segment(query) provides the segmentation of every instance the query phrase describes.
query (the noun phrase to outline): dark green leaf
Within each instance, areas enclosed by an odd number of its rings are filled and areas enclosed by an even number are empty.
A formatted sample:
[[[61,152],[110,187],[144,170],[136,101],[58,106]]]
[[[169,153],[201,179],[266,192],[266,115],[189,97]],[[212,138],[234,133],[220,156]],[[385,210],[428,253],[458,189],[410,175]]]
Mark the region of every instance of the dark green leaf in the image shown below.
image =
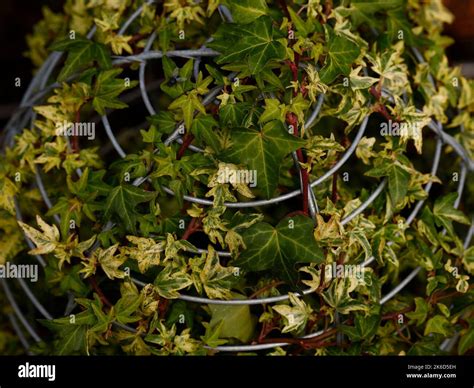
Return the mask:
[[[321,263],[324,258],[323,252],[319,247],[314,238],[313,233],[314,225],[312,220],[306,217],[301,216],[297,216],[292,218],[283,219],[275,228],[269,224],[264,222],[257,223],[245,231],[243,236],[247,249],[242,252],[234,264],[240,266],[249,271],[255,271],[272,270],[280,274],[283,279],[294,284],[297,278],[297,272],[295,268],[295,263]]]
[[[116,214],[122,221],[126,229],[136,234],[136,227],[137,217],[139,214],[135,208],[140,203],[151,201],[157,194],[153,192],[149,192],[131,185],[120,185],[111,190],[106,202],[105,209],[105,215],[109,220],[112,214]]]

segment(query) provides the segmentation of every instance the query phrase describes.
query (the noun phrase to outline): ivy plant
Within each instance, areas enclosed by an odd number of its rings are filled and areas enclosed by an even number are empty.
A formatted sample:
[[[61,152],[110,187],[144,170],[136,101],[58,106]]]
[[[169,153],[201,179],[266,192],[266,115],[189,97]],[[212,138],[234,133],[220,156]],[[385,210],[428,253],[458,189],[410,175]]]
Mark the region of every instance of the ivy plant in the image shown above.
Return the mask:
[[[46,264],[34,292],[54,319],[43,319],[31,309],[28,318],[41,331],[43,340],[30,351],[41,354],[114,354],[157,355],[214,354],[228,346],[270,343],[287,344],[263,352],[269,354],[343,355],[464,354],[474,351],[473,287],[474,249],[470,244],[472,192],[474,86],[456,67],[450,67],[445,51],[451,40],[442,34],[443,24],[453,19],[440,0],[291,0],[174,0],[156,1],[65,0],[61,13],[43,8],[44,17],[27,38],[30,57],[40,76],[51,67],[43,96],[33,102],[31,124],[17,129],[11,144],[5,143],[0,165],[0,262],[34,262],[39,254]],[[18,347],[0,320],[0,350],[17,353]],[[80,130],[92,124],[90,136],[57,133],[65,122]],[[234,304],[214,304],[215,300],[234,300]],[[264,299],[262,303],[245,304],[244,300]],[[57,66],[53,68],[50,54],[56,53]],[[28,248],[24,236],[32,242],[33,249]]]

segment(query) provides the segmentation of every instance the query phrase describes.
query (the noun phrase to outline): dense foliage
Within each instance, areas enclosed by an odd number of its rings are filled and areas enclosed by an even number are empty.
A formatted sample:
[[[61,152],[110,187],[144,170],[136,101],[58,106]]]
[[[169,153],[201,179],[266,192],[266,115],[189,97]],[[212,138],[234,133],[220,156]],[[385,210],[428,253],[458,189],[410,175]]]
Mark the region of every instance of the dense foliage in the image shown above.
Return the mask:
[[[265,351],[271,354],[440,354],[443,340],[460,333],[454,353],[464,354],[474,346],[473,288],[474,248],[462,244],[472,221],[464,214],[472,203],[472,182],[468,179],[458,211],[457,195],[461,161],[469,169],[473,168],[448,146],[443,149],[439,169],[430,175],[438,137],[427,127],[432,120],[464,148],[468,159],[474,149],[474,85],[448,64],[445,50],[451,40],[442,35],[442,25],[453,18],[439,0],[307,0],[281,1],[251,0],[167,0],[146,5],[125,31],[119,28],[143,2],[127,0],[66,0],[63,14],[44,8],[44,17],[28,38],[30,59],[39,68],[52,51],[64,52],[58,68],[53,71],[50,82],[59,82],[34,109],[36,115],[32,127],[19,129],[12,146],[5,149],[0,165],[0,264],[9,261],[35,263],[33,255],[41,255],[47,263],[39,283],[30,287],[55,318],[36,325],[44,341],[33,347],[34,352],[60,354],[211,354],[220,345],[278,342],[292,345]],[[289,299],[274,303],[232,306],[184,301],[182,294],[213,299],[261,298],[289,294]],[[156,113],[150,115],[139,98],[140,56],[153,33],[152,53],[165,53],[148,59],[145,86]],[[339,163],[364,125],[368,124],[352,156],[337,171],[312,189],[319,211],[311,218],[314,200],[307,186]],[[57,128],[64,123],[96,123],[95,138],[58,135]],[[422,267],[411,283],[382,305],[380,300],[416,267]],[[113,147],[100,119],[105,113],[126,156],[121,158]],[[0,352],[16,352],[10,330],[0,322]],[[345,223],[344,218],[366,201],[381,183],[381,192],[365,210]],[[40,175],[53,206],[49,210],[35,183],[35,173]],[[304,194],[268,206],[264,201],[301,189]],[[356,276],[337,276],[337,268],[356,268],[362,272]],[[241,172],[256,173],[255,179],[220,179],[239,176]],[[14,197],[23,213],[23,222],[16,221]],[[77,303],[62,316],[70,294]],[[380,134],[386,123],[401,131]],[[26,314],[32,323],[41,317],[31,309]],[[261,201],[250,207],[232,207],[249,201]],[[410,48],[416,47],[425,59],[422,63]],[[208,204],[189,201],[189,196],[208,200]],[[36,245],[29,251],[23,233]],[[321,330],[319,335],[306,339],[297,338]],[[322,102],[318,117],[310,117]],[[199,50],[181,56],[180,50]],[[432,185],[429,197],[424,185]]]

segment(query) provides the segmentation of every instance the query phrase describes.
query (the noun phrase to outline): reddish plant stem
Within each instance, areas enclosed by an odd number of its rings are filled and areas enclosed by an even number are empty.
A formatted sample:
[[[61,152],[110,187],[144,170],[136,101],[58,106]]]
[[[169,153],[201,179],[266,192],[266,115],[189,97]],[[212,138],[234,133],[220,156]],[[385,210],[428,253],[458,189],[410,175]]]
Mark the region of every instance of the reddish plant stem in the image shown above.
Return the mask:
[[[128,44],[134,43],[143,39],[147,37],[149,35],[145,34],[138,33],[134,35],[133,35],[129,41],[128,40]]]
[[[169,305],[169,301],[168,299],[160,298],[159,301],[158,310],[158,314],[159,318],[163,319],[165,316],[168,310]]]
[[[299,210],[295,210],[297,211],[293,211],[289,213],[285,216],[285,218],[289,218],[293,217],[297,215],[301,215],[305,216],[306,215],[303,211]]]
[[[303,210],[302,210],[305,215],[309,215],[309,177],[308,172],[305,168],[301,167],[302,190],[303,204]],[[294,113],[287,113],[287,120],[288,124],[292,125],[294,129],[294,135],[298,137],[298,127],[297,118]],[[297,158],[300,163],[306,163],[301,148],[296,151]]]
[[[327,18],[330,14],[333,8],[333,4],[332,0],[326,0],[325,3],[325,8],[324,12]]]
[[[263,322],[262,327],[259,334],[258,341],[260,343],[264,340],[269,333],[277,329],[280,318],[279,317],[275,317],[269,322],[267,321]]]
[[[181,239],[184,240],[188,240],[189,237],[194,233],[201,230],[201,222],[200,218],[193,218],[189,224],[188,225]]]
[[[184,154],[184,153],[188,148],[194,139],[194,135],[191,133],[186,133],[186,134],[183,139],[183,143],[182,143],[180,148],[179,148],[176,159],[179,160],[181,159]]]
[[[89,282],[95,292],[96,292],[100,299],[103,304],[110,308],[114,306],[112,304],[107,298],[98,284],[95,278],[96,277],[91,277],[90,279],[89,277]]]
[[[382,316],[381,319],[382,320],[390,320],[394,319],[398,317],[398,315],[403,314],[412,310],[414,309],[412,307],[408,307],[398,311],[393,312]]]
[[[403,333],[401,329],[398,324],[398,322],[396,318],[394,318],[393,321],[394,325],[399,336],[403,341],[411,345],[412,345],[412,343],[410,339],[406,336]]]
[[[289,60],[285,62],[288,64],[288,65],[292,74],[292,80],[295,82],[299,81],[298,80],[298,68],[295,62],[289,61]],[[296,96],[298,92],[297,88],[296,87],[293,91],[293,97],[295,97]]]
[[[279,286],[280,285],[284,284],[284,282],[282,281],[274,281],[258,290],[253,293],[249,298],[250,299],[252,299],[266,291]]]
[[[377,102],[377,103],[374,107],[374,111],[378,112],[379,113],[388,121],[399,122],[399,120],[391,116],[386,107],[381,101],[381,91],[373,85],[370,89],[370,93],[376,98]]]

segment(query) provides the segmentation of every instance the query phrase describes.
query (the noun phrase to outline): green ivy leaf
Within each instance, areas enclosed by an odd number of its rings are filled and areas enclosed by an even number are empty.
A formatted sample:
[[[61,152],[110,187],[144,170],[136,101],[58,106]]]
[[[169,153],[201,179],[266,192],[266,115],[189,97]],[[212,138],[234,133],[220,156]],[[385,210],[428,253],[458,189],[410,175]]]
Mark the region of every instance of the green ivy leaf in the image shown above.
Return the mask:
[[[356,27],[363,23],[369,23],[367,24],[372,25],[378,20],[374,15],[379,12],[393,10],[403,5],[403,0],[351,0],[351,6],[348,11],[349,15],[350,15],[353,22]]]
[[[258,74],[267,64],[270,60],[283,60],[286,55],[285,48],[282,43],[274,39],[275,35],[271,19],[267,17],[263,16],[251,23],[243,25],[241,24],[222,25],[214,36],[214,41],[208,45],[221,53],[217,60],[217,64],[232,63],[240,61],[245,61],[248,65],[249,71],[253,74]]]
[[[406,313],[406,316],[411,319],[416,321],[418,326],[422,324],[426,319],[428,315],[429,311],[429,306],[427,302],[422,298],[420,297],[416,297],[415,299],[415,303],[416,307],[415,311]]]
[[[373,337],[376,333],[379,327],[381,319],[379,314],[371,315],[367,317],[362,314],[355,314],[354,327],[350,326],[342,325],[341,327],[341,331],[349,336],[352,341],[365,341],[369,342]]]
[[[113,213],[118,216],[123,222],[126,229],[135,234],[136,232],[136,227],[137,217],[139,214],[135,209],[138,204],[151,201],[157,194],[153,192],[149,192],[131,185],[119,185],[110,191],[105,204],[105,217],[109,220]]]
[[[435,223],[439,226],[443,226],[452,236],[455,233],[453,228],[452,221],[468,225],[471,224],[469,220],[461,211],[454,208],[454,203],[458,195],[457,193],[451,193],[447,195],[436,200],[433,209],[433,214],[435,219]]]
[[[312,219],[302,216],[298,216],[290,218],[284,219],[275,227],[265,222],[257,223],[245,231],[242,236],[247,247],[239,256],[234,263],[236,266],[240,266],[249,271],[255,271],[272,270],[280,275],[284,280],[294,284],[297,279],[297,271],[295,267],[296,263],[321,263],[324,259],[323,253],[314,239],[313,234],[314,225]]]
[[[339,75],[349,75],[352,63],[356,60],[360,53],[360,49],[356,43],[343,36],[339,36],[334,34],[331,29],[327,28],[326,33],[326,38],[328,42],[328,52],[326,62],[320,73],[320,78],[322,82],[328,84],[335,80]]]
[[[403,168],[396,163],[394,163],[390,169],[388,174],[389,184],[389,191],[391,200],[394,207],[398,206],[404,199],[406,195],[410,178],[410,174]]]
[[[268,8],[265,0],[226,0],[225,3],[229,8],[235,23],[244,24],[253,22],[261,16],[268,14]]]
[[[433,333],[440,334],[446,337],[451,333],[451,325],[447,318],[443,316],[439,315],[437,315],[428,320],[428,321],[425,328],[424,335],[426,336],[429,334]]]
[[[218,126],[217,122],[211,115],[199,114],[193,121],[191,127],[191,131],[196,138],[201,141],[205,144],[209,145],[217,153],[221,148],[220,142],[219,138],[214,129]]]
[[[95,60],[102,69],[110,69],[112,65],[110,54],[106,46],[100,43],[89,40],[78,36],[76,39],[71,39],[67,38],[57,42],[50,47],[51,50],[56,51],[68,51],[68,55],[65,63],[58,77],[58,81],[61,82],[66,81],[70,76],[89,65]]]
[[[314,21],[308,19],[305,23],[302,19],[291,7],[287,7],[291,18],[292,23],[293,23],[296,30],[301,36],[306,37],[312,32],[314,31]]]
[[[147,121],[157,128],[160,133],[169,134],[173,132],[176,129],[177,123],[172,113],[165,111],[161,111],[156,114],[147,118]]]
[[[107,108],[122,109],[127,107],[128,105],[116,98],[125,90],[131,88],[137,85],[137,81],[132,81],[128,85],[126,81],[127,80],[116,78],[124,69],[111,69],[99,73],[95,82],[93,90],[93,99],[92,104],[96,111],[101,115],[105,115]]]
[[[264,126],[260,131],[249,128],[234,128],[231,135],[232,139],[232,148],[224,154],[223,157],[234,163],[244,163],[252,170],[257,170],[257,186],[266,198],[271,198],[278,184],[280,166],[284,157],[291,152],[299,148],[305,144],[303,140],[289,134],[285,129],[283,124],[279,121],[271,121]]]
[[[255,317],[251,315],[249,306],[247,305],[230,306],[222,305],[209,305],[211,316],[210,326],[214,327],[219,325],[219,338],[233,338],[245,343],[251,340],[255,331],[256,321]],[[234,294],[234,298],[238,297],[238,295]]]
[[[85,319],[88,324],[96,320],[90,311],[86,311],[76,315],[76,324],[71,324],[69,317],[50,321],[46,320],[41,320],[41,323],[49,329],[55,332],[56,336],[55,344],[53,352],[56,356],[67,355],[85,355],[87,351],[87,334],[88,326],[84,324],[79,324]]]
[[[239,102],[234,104],[228,104],[220,108],[219,117],[220,125],[224,127],[237,127],[246,126],[245,123],[248,113],[251,108],[251,104],[246,102]]]
[[[462,355],[466,353],[466,352],[474,347],[474,320],[470,318],[469,323],[469,327],[466,331],[461,337],[458,344],[458,351],[459,355]]]

